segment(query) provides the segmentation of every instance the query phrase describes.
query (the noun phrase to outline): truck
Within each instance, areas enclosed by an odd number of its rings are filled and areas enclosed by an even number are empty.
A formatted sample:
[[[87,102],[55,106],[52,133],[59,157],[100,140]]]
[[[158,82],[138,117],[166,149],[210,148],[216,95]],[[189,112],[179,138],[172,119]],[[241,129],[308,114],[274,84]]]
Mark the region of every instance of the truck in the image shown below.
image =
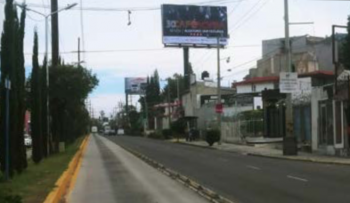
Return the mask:
[[[97,126],[92,126],[91,128],[91,132],[94,136],[95,135],[98,133],[98,129]]]

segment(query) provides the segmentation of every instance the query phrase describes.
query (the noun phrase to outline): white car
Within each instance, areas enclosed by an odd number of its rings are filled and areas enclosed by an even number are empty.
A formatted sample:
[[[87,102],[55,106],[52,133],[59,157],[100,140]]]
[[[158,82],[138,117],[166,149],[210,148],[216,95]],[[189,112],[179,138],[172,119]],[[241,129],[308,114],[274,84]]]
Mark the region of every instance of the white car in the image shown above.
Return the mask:
[[[117,134],[118,135],[124,135],[124,129],[118,129]]]
[[[32,145],[32,138],[27,134],[25,134],[24,137],[24,143],[26,147],[31,147]]]

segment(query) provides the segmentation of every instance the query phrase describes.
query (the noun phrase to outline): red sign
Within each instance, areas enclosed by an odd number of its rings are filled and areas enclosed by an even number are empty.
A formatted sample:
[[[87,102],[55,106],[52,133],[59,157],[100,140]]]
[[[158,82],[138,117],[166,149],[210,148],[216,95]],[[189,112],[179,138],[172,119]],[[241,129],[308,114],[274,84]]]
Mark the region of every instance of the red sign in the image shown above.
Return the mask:
[[[223,104],[219,103],[221,104],[216,104],[215,111],[216,109],[216,113],[221,113],[219,114],[223,113]]]

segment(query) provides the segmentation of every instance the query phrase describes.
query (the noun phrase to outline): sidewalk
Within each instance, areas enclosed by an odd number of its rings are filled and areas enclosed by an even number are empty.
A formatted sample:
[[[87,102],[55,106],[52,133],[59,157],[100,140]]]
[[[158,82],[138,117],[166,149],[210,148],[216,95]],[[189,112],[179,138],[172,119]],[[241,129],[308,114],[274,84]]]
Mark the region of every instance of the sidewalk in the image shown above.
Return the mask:
[[[284,156],[282,150],[275,149],[268,147],[264,145],[260,146],[250,146],[234,144],[227,143],[223,143],[219,146],[216,142],[211,148],[205,141],[199,141],[187,142],[183,139],[180,139],[179,143],[184,144],[214,149],[232,152],[239,153],[252,156],[258,156],[272,158],[291,160],[302,161],[306,161],[318,163],[331,164],[335,164],[350,165],[350,159],[328,156],[317,155],[304,152],[299,152],[297,156]],[[177,143],[176,138],[170,141],[176,143]]]

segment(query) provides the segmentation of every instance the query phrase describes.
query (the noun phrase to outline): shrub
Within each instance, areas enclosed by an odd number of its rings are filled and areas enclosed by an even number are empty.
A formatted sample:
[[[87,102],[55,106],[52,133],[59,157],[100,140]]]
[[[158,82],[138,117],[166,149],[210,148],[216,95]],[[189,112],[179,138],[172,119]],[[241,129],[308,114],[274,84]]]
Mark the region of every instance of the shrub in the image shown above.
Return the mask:
[[[162,132],[163,138],[166,139],[170,139],[172,137],[172,133],[173,134],[171,129],[163,129]]]
[[[177,133],[178,134],[184,134],[185,132],[186,126],[187,128],[186,120],[182,118],[181,118],[177,120],[171,124],[171,129],[172,131]]]
[[[213,130],[208,130],[206,134],[206,140],[210,147],[211,146],[214,144],[214,143],[219,141],[220,139],[220,131],[216,129],[211,129]]]

